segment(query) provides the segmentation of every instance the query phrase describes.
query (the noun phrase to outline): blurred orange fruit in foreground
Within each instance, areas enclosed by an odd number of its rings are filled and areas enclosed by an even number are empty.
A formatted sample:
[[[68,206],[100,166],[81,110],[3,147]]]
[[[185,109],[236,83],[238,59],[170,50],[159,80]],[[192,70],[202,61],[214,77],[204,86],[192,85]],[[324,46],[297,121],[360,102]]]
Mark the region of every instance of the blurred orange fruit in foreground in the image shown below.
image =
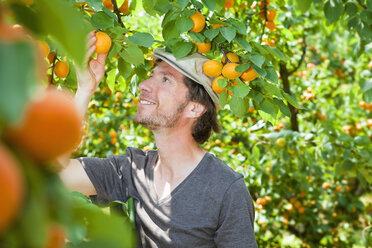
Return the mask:
[[[61,248],[65,247],[65,241],[66,235],[65,231],[61,225],[56,223],[52,223],[49,227],[48,231],[48,235],[46,243],[43,248]]]
[[[24,194],[24,181],[22,173],[16,160],[11,154],[5,147],[4,145],[0,143],[0,198],[2,202],[0,205],[0,235],[7,229],[16,216],[21,206],[22,201]]]
[[[30,102],[26,109],[24,117],[22,121],[19,125],[11,127],[6,134],[7,138],[14,144],[35,159],[41,161],[50,161],[63,154],[72,151],[79,143],[81,136],[81,130],[82,120],[76,107],[73,98],[65,92],[50,88],[42,92],[38,100],[34,102]]]

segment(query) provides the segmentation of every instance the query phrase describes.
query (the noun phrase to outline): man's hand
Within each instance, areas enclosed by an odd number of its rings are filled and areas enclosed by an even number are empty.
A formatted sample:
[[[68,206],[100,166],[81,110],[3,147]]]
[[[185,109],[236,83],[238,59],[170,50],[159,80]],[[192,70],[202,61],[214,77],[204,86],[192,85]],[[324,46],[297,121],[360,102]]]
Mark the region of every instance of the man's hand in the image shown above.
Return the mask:
[[[96,31],[92,31],[87,38],[87,51],[85,59],[83,64],[83,68],[76,68],[77,77],[78,81],[78,91],[83,91],[91,96],[92,96],[97,88],[103,77],[105,72],[105,60],[108,54],[98,54],[96,59],[91,57],[96,49],[95,43],[97,38],[95,37]]]
[[[95,43],[97,38],[95,37],[96,31],[92,31],[87,37],[87,50],[85,59],[82,68],[76,67],[76,71],[78,82],[78,88],[75,96],[75,100],[80,113],[84,119],[88,106],[90,100],[97,88],[103,77],[105,73],[105,60],[107,56],[107,53],[103,54],[98,54],[96,59],[91,58],[96,49]]]

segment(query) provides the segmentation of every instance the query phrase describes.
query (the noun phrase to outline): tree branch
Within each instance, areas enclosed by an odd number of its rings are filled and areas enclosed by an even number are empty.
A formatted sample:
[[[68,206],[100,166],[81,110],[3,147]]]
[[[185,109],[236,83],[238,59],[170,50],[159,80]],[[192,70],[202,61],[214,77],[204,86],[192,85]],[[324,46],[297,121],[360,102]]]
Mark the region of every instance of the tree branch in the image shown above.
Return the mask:
[[[305,57],[306,53],[306,47],[307,47],[305,34],[303,34],[303,38],[301,39],[303,39],[302,50],[302,54],[300,60],[298,62],[296,67],[292,70],[288,71],[289,76],[290,75],[297,71],[301,65]]]
[[[125,28],[125,27],[121,19],[121,14],[118,8],[116,0],[111,0],[114,8],[114,10],[113,10],[116,15],[118,19],[118,21],[121,26],[121,27]]]
[[[365,9],[367,9],[367,6],[363,4],[362,4],[360,0],[357,0],[358,4]]]

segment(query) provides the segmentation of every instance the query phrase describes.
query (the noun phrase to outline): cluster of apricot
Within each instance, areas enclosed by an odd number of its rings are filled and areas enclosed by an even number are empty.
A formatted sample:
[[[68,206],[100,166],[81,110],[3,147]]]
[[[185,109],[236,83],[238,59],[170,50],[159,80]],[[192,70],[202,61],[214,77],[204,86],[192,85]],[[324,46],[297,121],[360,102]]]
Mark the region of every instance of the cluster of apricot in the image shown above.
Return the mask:
[[[326,115],[324,114],[319,113],[315,110],[311,112],[313,113],[312,114],[318,118],[320,120],[326,120]]]
[[[49,44],[44,41],[38,39],[38,48],[39,52],[43,58],[47,58],[48,61],[55,75],[59,78],[66,78],[70,71],[69,64],[67,61],[59,60],[56,55],[56,51],[50,51]],[[96,48],[96,53],[107,53],[111,46],[111,39],[106,33],[102,32],[97,32],[95,36],[97,40],[95,44]],[[48,79],[48,83],[53,84],[52,74],[47,74]]]
[[[266,204],[267,205],[271,200],[271,197],[269,196],[264,196],[266,197],[259,198],[258,197],[256,201],[257,205],[258,206],[256,206],[258,210],[260,210],[264,208]]]
[[[315,96],[313,93],[311,88],[307,88],[307,90],[301,95],[301,99],[308,100],[312,100],[316,97]]]
[[[259,76],[252,67],[251,67],[242,73],[235,70],[239,64],[240,60],[238,55],[234,53],[226,53],[227,61],[224,55],[221,60],[221,62],[216,60],[210,60],[204,63],[203,68],[204,73],[209,76],[214,78],[212,85],[212,88],[215,93],[219,94],[228,89],[225,87],[220,87],[218,83],[218,79],[228,80],[228,86],[236,86],[238,83],[234,80],[239,77],[244,82],[249,82],[253,80]],[[232,93],[229,91],[228,93],[232,96]]]
[[[270,9],[268,8],[270,4],[270,0],[263,0],[259,2],[258,1],[258,5],[260,10],[259,16],[263,19],[265,20],[265,26],[271,31],[275,30],[276,29],[276,25],[274,21],[274,20],[276,17],[276,12],[274,9],[270,8]]]
[[[278,125],[273,127],[275,132],[279,132],[281,129],[285,128],[285,126],[283,122],[280,122]]]
[[[372,112],[372,102],[368,104],[364,101],[363,100],[359,102],[359,106],[365,110],[368,111]]]

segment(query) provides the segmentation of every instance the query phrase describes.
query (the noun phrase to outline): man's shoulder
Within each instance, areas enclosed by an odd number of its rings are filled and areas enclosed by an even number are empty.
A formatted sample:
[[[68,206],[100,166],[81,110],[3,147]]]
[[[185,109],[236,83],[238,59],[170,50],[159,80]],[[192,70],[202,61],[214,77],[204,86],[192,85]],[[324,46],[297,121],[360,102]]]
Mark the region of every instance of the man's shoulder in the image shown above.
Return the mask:
[[[238,180],[243,178],[243,175],[235,171],[220,159],[218,158],[214,155],[210,153],[207,153],[204,170],[208,177],[216,183],[221,186],[225,186],[228,187],[233,183]]]

